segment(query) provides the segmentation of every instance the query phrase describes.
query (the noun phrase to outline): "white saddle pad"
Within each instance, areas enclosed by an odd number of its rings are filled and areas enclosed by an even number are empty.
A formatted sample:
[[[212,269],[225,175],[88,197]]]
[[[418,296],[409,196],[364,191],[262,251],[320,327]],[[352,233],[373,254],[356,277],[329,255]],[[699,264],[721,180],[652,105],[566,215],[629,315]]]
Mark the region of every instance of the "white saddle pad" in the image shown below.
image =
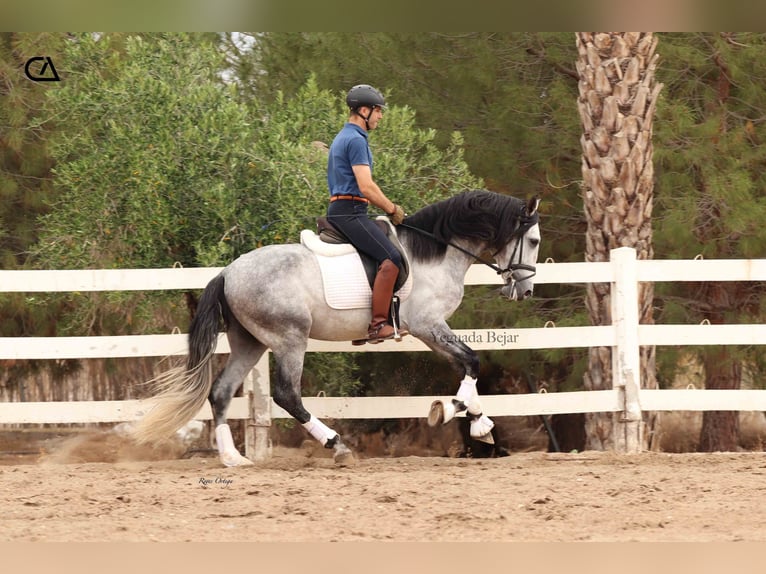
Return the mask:
[[[324,290],[325,302],[333,309],[347,309],[370,308],[372,300],[372,292],[360,257],[357,251],[349,244],[335,245],[324,243],[310,230],[302,230],[301,235],[301,243],[312,251],[319,264]],[[411,272],[401,289],[395,293],[402,301],[408,297],[412,288],[412,272]]]

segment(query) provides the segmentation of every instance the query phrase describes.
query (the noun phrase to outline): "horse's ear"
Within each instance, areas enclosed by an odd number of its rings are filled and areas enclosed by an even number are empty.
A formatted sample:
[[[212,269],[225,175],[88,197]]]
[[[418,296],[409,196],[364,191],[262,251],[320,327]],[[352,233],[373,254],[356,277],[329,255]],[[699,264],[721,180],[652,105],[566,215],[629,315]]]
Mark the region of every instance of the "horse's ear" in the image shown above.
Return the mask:
[[[533,215],[537,210],[541,200],[539,196],[535,196],[528,201],[526,208],[526,212],[528,216]]]

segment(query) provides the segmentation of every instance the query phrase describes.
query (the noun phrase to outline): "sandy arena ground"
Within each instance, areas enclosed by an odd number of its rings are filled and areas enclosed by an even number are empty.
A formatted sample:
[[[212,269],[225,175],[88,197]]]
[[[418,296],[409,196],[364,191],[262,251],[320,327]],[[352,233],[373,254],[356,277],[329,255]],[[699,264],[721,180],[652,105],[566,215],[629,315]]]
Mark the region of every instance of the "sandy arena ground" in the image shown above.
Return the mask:
[[[766,490],[766,455],[762,452],[706,454],[647,454],[622,456],[609,453],[552,454],[541,452],[515,453],[508,457],[484,460],[418,456],[359,458],[354,466],[338,468],[323,451],[275,448],[273,458],[250,467],[226,469],[214,458],[134,460],[143,456],[97,439],[89,447],[110,452],[109,462],[84,462],[71,454],[6,457],[0,465],[0,506],[3,515],[1,541],[400,541],[519,541],[530,542],[623,541],[688,541],[693,542],[766,541],[766,506],[761,497]]]

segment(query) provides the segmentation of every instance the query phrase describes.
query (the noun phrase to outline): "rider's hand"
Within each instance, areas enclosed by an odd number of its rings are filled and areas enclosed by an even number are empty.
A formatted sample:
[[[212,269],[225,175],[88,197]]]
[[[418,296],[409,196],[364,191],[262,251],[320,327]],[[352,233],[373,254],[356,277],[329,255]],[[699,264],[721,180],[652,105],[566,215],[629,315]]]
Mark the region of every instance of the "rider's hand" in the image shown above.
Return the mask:
[[[394,211],[387,214],[389,218],[394,225],[398,225],[401,224],[406,215],[402,207],[398,204],[394,204]]]

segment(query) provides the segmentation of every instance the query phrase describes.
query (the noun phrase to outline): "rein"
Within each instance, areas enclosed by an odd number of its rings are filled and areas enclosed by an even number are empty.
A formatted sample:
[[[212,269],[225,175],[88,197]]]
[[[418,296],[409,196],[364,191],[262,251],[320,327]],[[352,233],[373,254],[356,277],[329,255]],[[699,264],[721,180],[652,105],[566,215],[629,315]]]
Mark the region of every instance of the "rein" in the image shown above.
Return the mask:
[[[437,242],[454,248],[473,258],[479,262],[491,268],[499,275],[506,273],[512,273],[518,270],[530,271],[532,274],[524,279],[528,279],[536,274],[536,267],[531,265],[524,264],[520,262],[522,257],[523,247],[519,254],[519,263],[512,263],[520,242],[518,242],[509,260],[508,266],[504,269],[492,262],[486,260],[468,250],[461,247],[450,241],[442,241],[432,233],[419,228],[401,222],[397,227],[402,227],[419,233]],[[520,239],[524,234],[526,230],[519,234]]]

